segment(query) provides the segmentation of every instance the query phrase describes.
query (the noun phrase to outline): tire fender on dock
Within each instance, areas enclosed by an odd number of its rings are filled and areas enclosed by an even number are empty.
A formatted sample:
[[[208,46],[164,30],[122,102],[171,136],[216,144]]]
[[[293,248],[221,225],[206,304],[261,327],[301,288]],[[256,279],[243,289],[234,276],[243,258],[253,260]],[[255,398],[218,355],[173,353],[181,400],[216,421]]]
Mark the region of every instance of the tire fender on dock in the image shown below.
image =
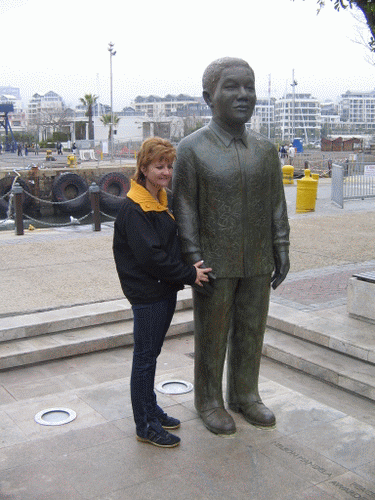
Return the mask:
[[[61,203],[57,206],[62,212],[69,213],[78,212],[88,207],[89,207],[89,188],[86,180],[77,174],[69,172],[70,173],[62,173],[53,180],[52,193],[55,200],[56,201]]]
[[[6,218],[8,208],[9,196],[4,199],[4,195],[11,194],[12,187],[14,182],[16,178],[15,176],[6,176],[0,180],[0,218],[4,218],[2,216],[5,210],[5,216]],[[33,199],[29,196],[30,190],[28,182],[19,177],[18,177],[16,181],[23,189],[22,198],[22,206],[24,210],[29,207]]]
[[[101,207],[105,210],[118,210],[121,206],[126,195],[129,190],[130,186],[130,182],[127,176],[119,172],[111,172],[106,174],[101,177],[98,183],[100,190],[100,201]]]
[[[4,199],[0,199],[0,219],[6,219],[7,215],[8,208],[8,204]]]

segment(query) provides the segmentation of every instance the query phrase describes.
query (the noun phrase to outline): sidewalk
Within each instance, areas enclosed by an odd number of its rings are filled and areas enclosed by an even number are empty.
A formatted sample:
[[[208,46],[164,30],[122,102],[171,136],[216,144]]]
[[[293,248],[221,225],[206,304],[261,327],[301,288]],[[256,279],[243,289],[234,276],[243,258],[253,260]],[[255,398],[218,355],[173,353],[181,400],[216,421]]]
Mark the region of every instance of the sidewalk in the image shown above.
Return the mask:
[[[233,438],[221,438],[208,432],[197,417],[193,403],[193,392],[177,395],[158,394],[160,403],[183,422],[179,433],[183,444],[174,450],[163,450],[135,441],[130,401],[129,384],[132,348],[119,348],[112,350],[0,372],[0,498],[6,500],[65,500],[92,499],[97,500],[158,499],[345,500],[356,498],[371,500],[375,499],[375,406],[373,402],[343,391],[266,359],[262,361],[260,390],[265,403],[273,409],[277,418],[277,428],[271,431],[259,430],[249,425],[238,415],[234,415],[238,431]],[[26,231],[24,236],[15,236],[12,231],[0,231],[0,277],[1,289],[0,312],[3,316],[122,298],[112,257],[112,224],[105,224],[97,234],[87,227]],[[285,283],[272,293],[272,305],[283,304],[296,310],[335,315],[345,322],[346,284],[351,273],[375,267],[375,200],[348,202],[343,210],[331,206],[326,193],[330,180],[323,180],[314,214],[295,214],[295,186],[286,187],[291,229],[291,271]],[[194,346],[192,336],[167,339],[158,363],[157,383],[177,378],[193,383]],[[39,411],[53,407],[72,408],[78,417],[69,424],[59,426],[41,426],[33,418]]]
[[[0,317],[29,312],[118,299],[123,297],[116,272],[112,254],[113,223],[102,224],[101,232],[93,232],[91,226],[74,226],[52,229],[25,230],[24,236],[16,236],[13,230],[0,231],[0,299]],[[272,296],[296,302],[295,296],[304,303],[324,303],[332,297],[336,300],[346,298],[346,284],[350,273],[374,267],[375,253],[375,199],[347,201],[343,210],[330,203],[330,179],[321,179],[315,213],[295,214],[296,186],[285,186],[291,229],[291,270],[286,280]]]

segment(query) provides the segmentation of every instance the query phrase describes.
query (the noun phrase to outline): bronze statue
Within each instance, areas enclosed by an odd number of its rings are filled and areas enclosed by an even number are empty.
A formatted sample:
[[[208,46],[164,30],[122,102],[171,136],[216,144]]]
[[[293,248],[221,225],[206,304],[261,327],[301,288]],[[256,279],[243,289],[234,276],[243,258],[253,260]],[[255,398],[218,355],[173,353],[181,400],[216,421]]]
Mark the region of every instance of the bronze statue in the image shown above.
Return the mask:
[[[213,268],[210,283],[204,285],[203,291],[194,289],[195,344],[195,406],[206,427],[216,434],[232,434],[236,430],[233,418],[225,409],[222,388],[223,367],[228,346],[227,402],[231,410],[242,413],[243,417],[253,425],[270,427],[275,425],[275,415],[262,403],[258,390],[260,361],[269,303],[270,285],[276,288],[285,278],[289,270],[289,226],[280,165],[277,150],[269,140],[245,127],[253,112],[256,101],[254,72],[245,60],[233,58],[224,58],[213,62],[206,69],[203,76],[203,96],[212,111],[212,119],[210,123],[182,140],[178,148],[173,184],[174,196],[174,211],[178,225],[184,259],[190,264],[204,259],[205,266]]]

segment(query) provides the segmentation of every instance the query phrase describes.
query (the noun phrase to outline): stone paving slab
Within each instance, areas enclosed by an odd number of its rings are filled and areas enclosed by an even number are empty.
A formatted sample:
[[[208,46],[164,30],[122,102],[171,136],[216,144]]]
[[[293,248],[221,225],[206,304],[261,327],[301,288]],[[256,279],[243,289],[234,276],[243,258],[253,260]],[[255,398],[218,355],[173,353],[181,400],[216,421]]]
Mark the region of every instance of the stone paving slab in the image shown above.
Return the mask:
[[[276,290],[272,291],[272,300],[284,304],[289,304],[293,307],[304,310],[326,309],[347,303],[347,293],[349,280],[355,274],[361,272],[371,271],[375,269],[375,259],[367,262],[358,263],[339,266],[331,266],[293,273],[290,273],[285,281]]]
[[[98,353],[6,372],[0,383],[14,399],[0,403],[0,497],[6,500],[83,500],[124,500],[129,498],[159,500],[192,499],[313,500],[348,500],[354,498],[372,499],[375,494],[375,427],[338,408],[352,399],[352,406],[375,416],[375,407],[354,396],[332,392],[331,404],[320,402],[315,380],[305,379],[304,393],[282,384],[283,380],[293,383],[285,368],[276,366],[273,373],[262,364],[260,387],[262,397],[278,416],[275,430],[260,430],[246,423],[239,414],[233,414],[237,427],[236,436],[224,438],[210,433],[198,418],[193,405],[194,392],[181,395],[158,395],[159,402],[171,413],[182,419],[182,426],[177,432],[182,439],[181,447],[166,451],[135,440],[130,402],[129,383],[132,349],[117,349],[109,352]],[[156,382],[176,378],[193,381],[193,360],[187,355],[194,350],[192,337],[167,340],[159,361]],[[34,421],[34,416],[40,409],[63,405],[76,411],[78,418],[69,424],[55,427],[41,426]],[[113,369],[112,380],[99,382],[91,377],[96,373],[106,373],[109,368]],[[73,374],[81,374],[81,385],[71,387]],[[35,385],[38,381],[51,391],[39,393]],[[29,377],[29,389],[35,387],[34,394],[21,384]],[[293,376],[300,381],[305,376],[298,374]],[[316,393],[316,398],[305,392]]]
[[[174,450],[161,450],[135,440],[129,393],[131,350],[122,348],[106,352],[80,356],[0,373],[0,498],[6,500],[72,500],[177,499],[326,500],[375,499],[375,412],[373,403],[267,361],[262,362],[260,388],[263,399],[277,414],[277,428],[271,431],[258,430],[245,422],[240,415],[234,415],[238,431],[234,437],[222,438],[207,432],[194,410],[193,393],[177,396],[160,395],[160,403],[183,421],[179,434],[183,444]],[[101,233],[93,233],[87,228],[26,232],[23,237],[0,231],[0,274],[1,290],[0,315],[4,316],[123,298],[114,267],[111,250],[112,226],[106,225]],[[333,274],[337,277],[336,288],[343,294],[339,273],[332,272],[332,267],[366,265],[374,259],[375,213],[373,201],[347,203],[344,210],[333,208],[319,194],[315,214],[294,215],[292,209],[294,191],[286,189],[291,219],[291,275],[300,288],[298,293],[282,294],[277,299],[287,301],[292,315],[314,314],[316,324],[330,316],[339,325],[343,325],[344,309],[338,295],[326,309],[327,291],[319,285],[324,301],[317,295],[309,302],[299,302],[311,285],[312,275],[301,275],[320,271],[328,285]],[[166,340],[158,365],[157,381],[176,378],[193,382],[193,360],[189,355],[194,349],[192,337]],[[39,426],[33,419],[37,412],[55,406],[72,407],[77,413],[77,419],[67,425],[56,427]],[[323,207],[326,217],[320,216]]]

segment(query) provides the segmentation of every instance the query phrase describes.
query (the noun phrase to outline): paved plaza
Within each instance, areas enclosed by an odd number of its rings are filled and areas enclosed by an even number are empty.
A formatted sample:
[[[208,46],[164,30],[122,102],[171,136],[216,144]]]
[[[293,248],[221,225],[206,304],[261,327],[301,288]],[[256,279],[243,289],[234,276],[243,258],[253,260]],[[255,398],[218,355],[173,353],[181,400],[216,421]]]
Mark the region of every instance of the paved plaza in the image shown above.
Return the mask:
[[[197,416],[193,403],[194,391],[177,395],[158,394],[160,404],[172,415],[181,419],[183,425],[176,432],[182,439],[182,445],[169,451],[136,441],[130,401],[129,384],[132,348],[125,347],[12,369],[0,371],[0,500],[125,500],[129,499],[178,500],[244,499],[259,500],[375,500],[375,403],[267,359],[262,360],[260,390],[265,403],[276,413],[277,425],[273,430],[256,429],[234,413],[238,432],[232,437],[220,437],[208,432]],[[0,277],[1,289],[0,316],[5,317],[38,311],[66,309],[73,306],[122,299],[111,252],[113,223],[105,223],[100,232],[93,232],[90,226],[27,231],[23,236],[16,236],[13,230],[0,231]],[[291,271],[286,281],[272,295],[272,306],[285,305],[295,310],[334,316],[344,324],[346,320],[346,288],[349,277],[359,270],[375,269],[375,200],[348,201],[342,209],[334,207],[329,201],[330,179],[321,179],[315,213],[295,214],[296,186],[286,186],[291,229]],[[156,383],[177,379],[193,383],[194,343],[192,335],[167,339],[159,359]],[[56,407],[72,409],[78,415],[72,422],[59,426],[47,426],[36,423],[34,417],[39,411]]]

